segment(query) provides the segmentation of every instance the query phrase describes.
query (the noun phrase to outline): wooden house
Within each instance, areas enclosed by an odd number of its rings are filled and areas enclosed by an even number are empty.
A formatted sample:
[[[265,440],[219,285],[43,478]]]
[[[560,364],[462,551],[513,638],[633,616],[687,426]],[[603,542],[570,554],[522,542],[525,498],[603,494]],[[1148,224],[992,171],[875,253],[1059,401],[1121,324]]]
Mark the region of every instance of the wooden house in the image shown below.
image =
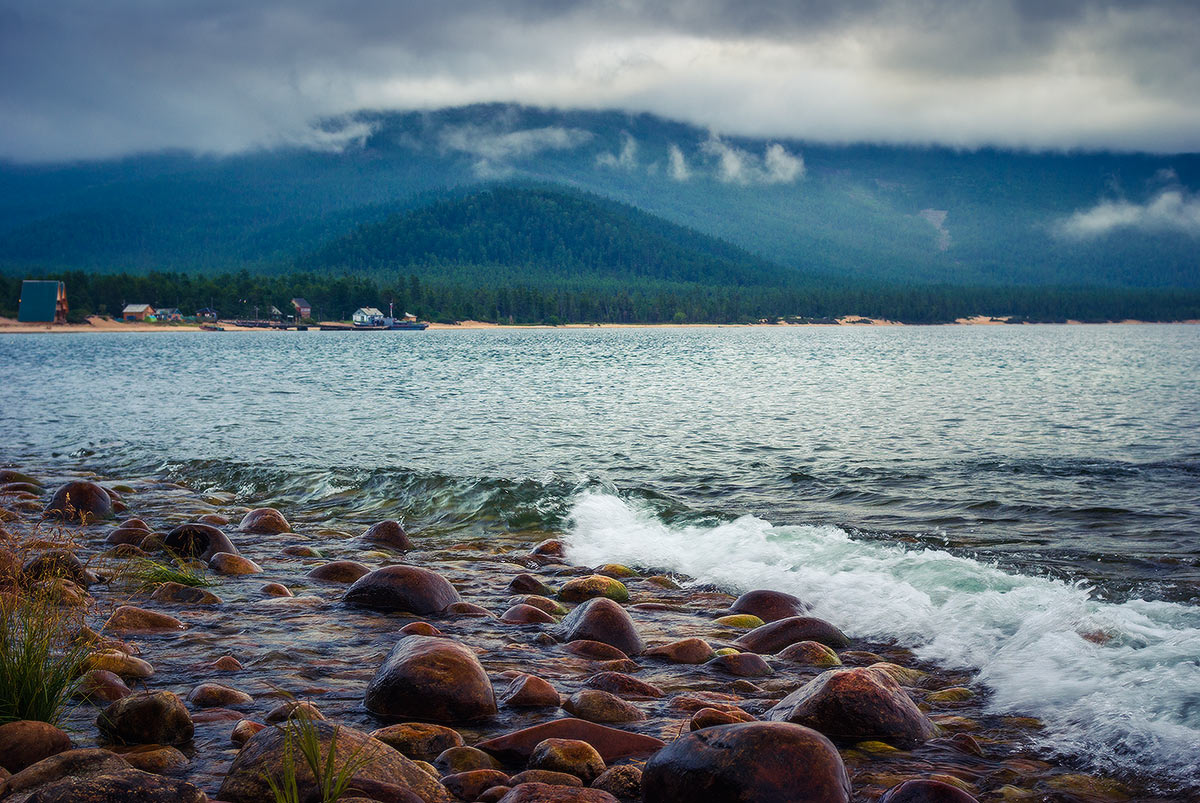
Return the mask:
[[[303,298],[292,298],[291,303],[296,312],[296,320],[312,319],[312,306]]]
[[[129,322],[144,321],[155,316],[155,309],[150,304],[127,304],[122,311],[122,320]]]

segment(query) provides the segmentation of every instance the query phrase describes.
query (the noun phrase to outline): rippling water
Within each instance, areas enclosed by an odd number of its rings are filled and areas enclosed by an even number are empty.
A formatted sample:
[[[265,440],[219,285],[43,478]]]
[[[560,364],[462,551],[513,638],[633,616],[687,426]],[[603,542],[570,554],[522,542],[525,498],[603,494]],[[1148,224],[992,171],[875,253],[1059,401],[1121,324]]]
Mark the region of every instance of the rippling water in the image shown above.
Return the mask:
[[[423,532],[564,531],[581,561],[623,560],[683,571],[705,582],[795,589],[857,636],[895,636],[947,664],[978,668],[997,710],[1040,714],[1048,721],[1047,744],[1107,766],[1200,777],[1200,326],[714,329],[10,336],[0,339],[0,458],[28,464],[85,466],[109,475],[158,474],[349,521],[398,514]]]

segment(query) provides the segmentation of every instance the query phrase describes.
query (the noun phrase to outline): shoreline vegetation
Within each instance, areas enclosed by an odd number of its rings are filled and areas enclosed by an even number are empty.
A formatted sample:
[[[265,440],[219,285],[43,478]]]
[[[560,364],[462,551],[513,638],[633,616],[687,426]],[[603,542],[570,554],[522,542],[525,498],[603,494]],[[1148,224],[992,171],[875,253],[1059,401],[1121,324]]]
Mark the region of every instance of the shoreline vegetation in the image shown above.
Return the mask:
[[[1072,320],[1058,321],[1021,321],[1006,317],[975,316],[937,324],[910,323],[851,315],[823,321],[786,321],[747,323],[577,323],[555,324],[501,324],[483,321],[466,320],[453,323],[430,323],[429,330],[448,331],[507,330],[632,329],[660,329],[846,327],[864,326],[875,327],[1036,325],[1133,325],[1166,324],[1198,325],[1200,320],[1160,321],[1125,320],[1100,322]],[[177,323],[127,322],[100,316],[88,316],[84,321],[59,324],[19,322],[11,318],[0,317],[0,334],[81,333],[112,333],[116,332],[141,333],[201,332],[201,324]],[[242,327],[227,321],[220,321],[223,332],[260,332],[285,330],[260,327]],[[348,321],[323,322],[349,326]],[[285,331],[296,331],[294,325]],[[312,323],[310,329],[320,324]]]
[[[287,498],[251,499],[212,486],[196,491],[158,476],[105,478],[66,467],[0,468],[0,615],[0,655],[32,678],[42,664],[76,667],[54,675],[62,704],[43,706],[42,720],[23,718],[19,704],[0,710],[0,800],[57,799],[163,801],[350,800],[507,803],[672,803],[809,800],[825,803],[924,801],[1161,801],[1141,780],[1088,773],[1038,747],[1039,720],[988,712],[988,692],[968,672],[931,665],[900,644],[860,640],[809,614],[808,602],[775,589],[714,589],[651,566],[576,566],[561,533],[497,530],[482,538],[407,530],[385,510],[357,511],[350,495],[343,508],[291,516]],[[6,699],[27,694],[9,674],[0,683]],[[39,622],[55,623],[31,641],[25,638]]]

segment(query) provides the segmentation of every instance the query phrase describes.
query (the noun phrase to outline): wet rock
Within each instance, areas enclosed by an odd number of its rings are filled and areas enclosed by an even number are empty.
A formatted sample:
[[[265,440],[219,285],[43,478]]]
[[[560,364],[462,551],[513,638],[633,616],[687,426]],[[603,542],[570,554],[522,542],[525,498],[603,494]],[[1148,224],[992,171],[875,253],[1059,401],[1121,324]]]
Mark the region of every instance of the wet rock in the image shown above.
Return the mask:
[[[144,679],[152,676],[154,672],[153,666],[144,660],[117,650],[103,650],[90,654],[87,658],[85,664],[89,669],[114,673],[122,678],[137,679]]]
[[[500,785],[486,790],[478,796],[475,803],[498,803],[507,793],[511,791],[512,787],[505,785]]]
[[[268,726],[248,719],[242,719],[237,722],[231,734],[231,742],[238,746],[243,745],[254,735]]]
[[[441,779],[442,784],[457,798],[464,801],[473,801],[484,791],[495,786],[508,784],[509,776],[500,770],[492,769],[478,769],[449,775]]]
[[[292,719],[303,718],[313,720],[324,720],[325,718],[314,704],[308,701],[292,700],[281,704],[270,710],[263,720],[269,724],[285,722]]]
[[[277,598],[290,597],[294,596],[292,592],[285,586],[279,583],[267,583],[262,586],[260,591],[268,596]]]
[[[648,761],[643,770],[642,784],[644,801],[656,803],[694,803],[702,800],[708,803],[847,803],[851,798],[850,783],[840,756],[828,739],[810,729],[786,723],[765,723],[755,722],[714,727],[692,732],[672,742]]]
[[[470,603],[464,601],[452,603],[442,612],[446,615],[450,615],[468,617],[493,617],[492,613],[481,606]]]
[[[882,657],[876,654],[867,651],[851,650],[847,650],[840,653],[839,657],[842,663],[848,666],[860,666],[864,667],[885,661]]]
[[[110,671],[98,669],[91,669],[82,678],[80,688],[83,697],[94,702],[110,703],[129,695],[131,691],[128,687],[116,673]]]
[[[573,694],[564,702],[562,707],[574,716],[591,722],[608,723],[618,723],[644,720],[647,716],[638,707],[608,692],[595,689],[584,689]]]
[[[385,743],[410,759],[431,761],[448,749],[464,745],[462,736],[456,731],[448,727],[426,723],[403,723],[382,728],[373,732],[371,736]]]
[[[230,519],[222,515],[209,513],[196,518],[198,522],[219,527],[227,525],[230,523]]]
[[[43,760],[12,776],[3,785],[5,803],[25,803],[32,800],[41,803],[112,803],[116,801],[138,801],[142,803],[204,803],[207,799],[203,792],[191,784],[134,769],[126,760],[107,750],[85,749],[67,751]]]
[[[539,724],[481,742],[478,747],[504,760],[516,763],[527,759],[541,741],[552,738],[581,740],[591,744],[607,763],[623,758],[651,755],[665,744],[659,739],[573,718],[563,718]]]
[[[315,568],[308,572],[307,576],[312,579],[326,582],[341,583],[352,583],[371,572],[370,567],[355,561],[334,561]]]
[[[879,740],[898,747],[909,748],[920,744],[935,736],[935,727],[894,680],[881,673],[862,668],[828,670],[790,694],[766,713],[765,718],[774,721],[785,721],[810,727],[837,741],[855,742],[869,740]]]
[[[238,550],[222,531],[210,525],[192,522],[180,525],[169,531],[162,542],[163,548],[179,557],[194,558],[207,562],[214,554],[221,553],[237,554]]]
[[[260,508],[249,511],[244,516],[238,526],[239,532],[258,534],[275,534],[287,532],[291,532],[291,527],[284,516],[277,510],[273,508]]]
[[[194,705],[202,708],[223,707],[252,704],[253,699],[249,694],[230,687],[214,683],[204,683],[194,688],[188,695],[188,701]]]
[[[192,605],[219,605],[222,601],[217,595],[202,588],[189,586],[174,582],[167,582],[162,584],[152,593],[150,598],[155,601],[161,602]]]
[[[506,587],[507,592],[513,594],[522,594],[541,595],[545,596],[554,593],[552,588],[542,581],[531,574],[525,573],[520,573],[513,577]]]
[[[413,546],[401,524],[394,520],[386,520],[374,524],[361,534],[361,540],[367,543],[378,544],[402,552],[412,551]]]
[[[773,654],[798,641],[816,641],[831,647],[840,648],[849,645],[849,640],[841,631],[831,624],[823,620],[812,617],[796,616],[777,620],[750,631],[737,639],[734,643],[745,650],[762,654]]]
[[[113,518],[114,512],[112,498],[106,490],[96,483],[85,481],[74,481],[59,487],[52,496],[44,511],[44,515],[49,518],[59,518],[71,521],[90,521]]]
[[[552,623],[556,621],[549,613],[529,605],[519,604],[509,608],[501,615],[500,620],[507,623],[517,624]]]
[[[731,612],[756,616],[766,623],[804,615],[811,607],[794,595],[772,590],[753,590],[738,597],[730,607]]]
[[[58,578],[70,581],[78,586],[85,588],[89,585],[91,579],[81,561],[70,551],[63,549],[53,549],[44,552],[28,561],[22,569],[22,575],[25,583],[33,583],[44,580]]]
[[[521,771],[509,779],[509,785],[514,786],[524,783],[539,783],[552,785],[582,787],[583,783],[578,777],[565,773],[548,770],[536,769]]]
[[[608,768],[595,779],[590,785],[592,789],[603,791],[619,799],[641,799],[642,771],[640,767],[632,765],[622,765]]]
[[[284,555],[303,558],[321,558],[322,555],[320,551],[310,546],[301,544],[297,545],[293,544],[283,548],[281,551]]]
[[[337,727],[324,721],[314,721],[312,725],[321,746],[321,756],[328,756],[336,732],[336,752],[334,764],[339,770],[353,756],[366,762],[355,774],[355,782],[387,784],[409,790],[426,803],[449,803],[450,797],[446,789],[420,767],[393,749],[366,734],[348,727]],[[272,727],[263,730],[251,737],[238,753],[219,790],[219,799],[233,803],[260,803],[273,798],[266,778],[281,778],[283,764],[288,758],[285,746],[286,734],[284,728]],[[297,780],[303,798],[316,789],[311,769],[302,761],[296,763]]]
[[[193,723],[183,702],[173,693],[167,691],[135,693],[109,705],[98,717],[97,724],[102,735],[119,744],[153,744],[172,745],[183,744],[191,741],[194,731]]]
[[[606,792],[596,789],[584,789],[572,786],[553,785],[541,783],[524,783],[514,787],[501,798],[499,803],[617,803],[616,799]]]
[[[602,642],[583,639],[578,639],[564,644],[564,650],[574,655],[597,660],[619,660],[628,659],[627,655],[618,648]]]
[[[645,646],[630,616],[620,605],[611,599],[600,597],[582,603],[560,622],[556,632],[565,642],[583,639],[601,642],[615,647],[628,655],[641,654]]]
[[[486,673],[473,652],[455,641],[445,638],[411,635],[402,638],[395,646],[368,686],[365,696],[366,709],[384,718],[413,719],[450,722],[475,720],[494,716],[497,712],[493,689]]]
[[[754,717],[746,712],[738,709],[731,708],[727,710],[712,708],[703,708],[693,714],[689,722],[689,730],[693,731],[710,727],[754,721]]]
[[[530,550],[530,555],[534,557],[564,557],[566,552],[565,545],[561,540],[555,539],[546,539],[536,545]]]
[[[902,686],[918,686],[928,677],[928,673],[922,671],[901,666],[892,662],[881,661],[869,665],[868,669],[886,675]]]
[[[262,568],[255,562],[240,555],[223,552],[217,552],[208,559],[209,567],[220,574],[234,576],[258,574],[263,572]]]
[[[585,783],[589,783],[606,769],[605,761],[594,747],[585,741],[561,738],[548,738],[537,744],[530,755],[527,763],[528,769],[539,769],[567,773],[578,777]]]
[[[622,564],[610,563],[596,568],[594,573],[618,579],[624,579],[633,578],[638,576],[638,572],[631,568]]]
[[[395,565],[375,570],[356,581],[347,591],[344,598],[345,603],[350,606],[390,612],[401,611],[422,615],[442,612],[451,605],[462,601],[458,593],[446,579],[432,570],[406,565]]]
[[[151,534],[148,530],[132,527],[122,524],[111,531],[105,540],[105,544],[116,545],[127,545],[140,546],[143,541]]]
[[[902,783],[889,789],[880,799],[878,803],[979,803],[975,797],[952,785],[934,780],[914,779]]]
[[[709,662],[709,666],[739,677],[763,677],[775,673],[772,668],[759,654],[747,652],[718,656]]]
[[[114,611],[105,625],[106,630],[112,632],[159,632],[176,631],[184,629],[184,624],[179,620],[166,614],[130,606],[121,606]]]
[[[399,630],[400,634],[408,635],[442,636],[443,632],[431,624],[426,622],[419,621],[410,623]]]
[[[758,617],[748,614],[733,614],[716,618],[715,623],[728,627],[749,630],[762,626],[765,622]]]
[[[693,664],[705,663],[715,657],[715,653],[712,647],[702,639],[696,638],[688,638],[667,644],[649,648],[642,653],[647,657],[653,657],[662,658],[674,663]]]
[[[580,602],[595,598],[606,598],[619,602],[627,602],[629,598],[629,592],[625,585],[618,580],[602,575],[597,574],[570,580],[562,586],[557,595],[559,599],[568,602]]]
[[[70,749],[72,744],[66,733],[49,723],[29,720],[7,722],[0,726],[0,766],[10,773],[16,773],[37,762]]]
[[[584,681],[585,686],[614,694],[624,699],[654,699],[663,697],[666,692],[647,682],[623,673],[611,671],[606,671],[595,674]]]
[[[15,469],[9,469],[0,469],[0,483],[9,483],[13,482],[26,483],[40,488],[43,484],[41,481],[28,474]]]
[[[830,648],[816,641],[800,641],[786,647],[777,653],[777,657],[785,661],[804,666],[816,666],[821,667],[838,666],[842,663],[837,654]]]
[[[527,605],[538,609],[552,615],[559,616],[564,615],[568,612],[567,608],[557,602],[546,597],[534,594],[528,594],[510,598],[507,602],[511,605]]]
[[[499,702],[503,705],[509,707],[558,707],[561,701],[559,694],[551,684],[542,678],[528,674],[521,674],[513,680],[501,695]]]
[[[144,745],[129,749],[122,749],[119,754],[134,768],[141,771],[160,775],[179,772],[189,764],[187,756],[175,747],[152,745]]]
[[[927,702],[940,704],[945,703],[952,703],[963,702],[971,699],[975,696],[973,690],[963,687],[954,687],[936,691],[929,693],[926,697]]]
[[[210,665],[212,669],[220,671],[232,672],[241,671],[244,667],[237,659],[229,655],[226,655],[219,658]]]
[[[433,763],[436,769],[444,775],[454,774],[479,769],[501,769],[500,764],[491,756],[478,748],[467,746],[455,746],[445,750],[436,757]]]

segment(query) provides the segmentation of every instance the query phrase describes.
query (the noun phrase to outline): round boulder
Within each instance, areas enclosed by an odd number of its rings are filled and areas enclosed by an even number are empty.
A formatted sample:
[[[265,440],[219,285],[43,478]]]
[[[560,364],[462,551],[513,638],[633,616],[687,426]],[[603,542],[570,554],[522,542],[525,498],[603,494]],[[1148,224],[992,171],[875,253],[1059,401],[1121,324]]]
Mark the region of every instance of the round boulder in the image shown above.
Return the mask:
[[[821,667],[838,666],[842,663],[837,654],[830,648],[816,641],[801,641],[790,645],[779,652],[777,657],[783,660],[805,666],[817,666]]]
[[[529,758],[527,765],[529,769],[539,769],[570,774],[579,778],[585,783],[589,783],[607,768],[604,760],[594,747],[585,741],[572,739],[550,738],[538,743]]]
[[[433,571],[419,567],[406,565],[394,565],[375,570],[358,579],[347,591],[344,597],[345,603],[349,606],[389,612],[402,611],[422,615],[440,613],[453,604],[462,601],[457,591],[445,578]]]
[[[850,782],[840,756],[831,742],[820,734],[807,728],[787,723],[755,722],[717,726],[691,732],[671,742],[646,763],[642,776],[643,799],[655,803],[749,803],[848,803],[851,798]]]
[[[463,645],[447,638],[411,635],[402,638],[394,647],[369,684],[365,696],[365,707],[374,714],[389,719],[414,719],[451,722],[476,720],[494,716],[497,710],[493,689],[486,673],[475,654]]]
[[[715,657],[715,653],[712,647],[702,639],[693,637],[650,648],[644,652],[644,656],[661,658],[673,663],[694,664],[704,663]]]
[[[800,724],[817,730],[834,740],[847,743],[876,740],[901,748],[915,747],[936,735],[936,728],[900,686],[885,674],[865,668],[828,670],[787,696],[764,714],[765,719]]]
[[[564,641],[588,640],[601,642],[617,648],[627,655],[638,655],[644,650],[645,646],[629,614],[616,602],[603,596],[586,601],[577,607],[560,622],[556,634]]]
[[[11,773],[16,773],[37,762],[70,749],[72,744],[66,733],[49,723],[29,720],[7,722],[0,726],[0,767]]]
[[[352,583],[371,572],[370,567],[356,561],[342,560],[324,564],[309,571],[307,576],[312,579],[326,582],[339,583]]]
[[[413,546],[401,524],[394,520],[385,520],[375,524],[362,533],[361,540],[367,543],[382,545],[403,553],[412,550]]]
[[[258,508],[246,513],[239,524],[238,529],[241,532],[257,534],[275,534],[287,532],[291,532],[291,527],[284,516],[277,510],[273,508]]]
[[[208,798],[199,788],[190,783],[134,769],[126,760],[108,750],[94,749],[68,750],[42,760],[7,779],[2,786],[5,803],[68,801],[72,803],[111,803],[115,801],[138,801],[142,803],[204,803]]]
[[[539,677],[529,674],[522,674],[512,680],[510,684],[503,692],[500,698],[500,704],[510,707],[558,707],[561,702],[560,695],[549,682]]]
[[[373,732],[371,736],[383,742],[412,760],[433,761],[446,750],[463,745],[463,738],[458,732],[448,727],[426,723],[405,723],[386,727]]]
[[[773,674],[774,670],[760,655],[751,652],[720,655],[709,662],[708,665],[738,677],[763,677]]]
[[[615,723],[646,720],[646,715],[636,706],[608,692],[595,689],[583,689],[570,696],[562,706],[567,712],[581,719],[601,723]]]
[[[795,616],[768,623],[749,632],[736,639],[734,643],[743,650],[763,654],[774,654],[794,643],[801,641],[816,641],[830,647],[841,648],[849,645],[849,639],[835,626],[823,620],[813,617]]]
[[[768,590],[754,590],[741,595],[730,607],[731,612],[756,616],[765,623],[787,618],[804,615],[811,607],[797,597],[783,592]]]
[[[536,782],[528,782],[512,787],[497,803],[618,803],[617,799],[608,793],[598,789],[584,789],[571,785],[561,785]]]
[[[979,803],[975,797],[950,784],[930,779],[913,779],[892,787],[880,798],[879,803]]]
[[[618,580],[599,574],[573,579],[563,585],[558,594],[559,599],[568,602],[579,602],[598,597],[605,597],[618,602],[627,602],[629,598],[629,592],[625,585]]]
[[[155,744],[170,745],[183,744],[191,741],[194,733],[194,725],[184,703],[173,693],[166,691],[133,694],[111,703],[98,717],[97,724],[100,731],[105,737],[119,744]]]
[[[85,481],[77,481],[65,484],[56,490],[44,511],[45,517],[84,522],[112,518],[114,514],[112,498],[106,490],[96,483]]]
[[[163,541],[163,548],[180,557],[193,557],[206,562],[215,554],[220,553],[238,554],[238,550],[222,531],[211,525],[193,522],[180,525],[169,531]]]

